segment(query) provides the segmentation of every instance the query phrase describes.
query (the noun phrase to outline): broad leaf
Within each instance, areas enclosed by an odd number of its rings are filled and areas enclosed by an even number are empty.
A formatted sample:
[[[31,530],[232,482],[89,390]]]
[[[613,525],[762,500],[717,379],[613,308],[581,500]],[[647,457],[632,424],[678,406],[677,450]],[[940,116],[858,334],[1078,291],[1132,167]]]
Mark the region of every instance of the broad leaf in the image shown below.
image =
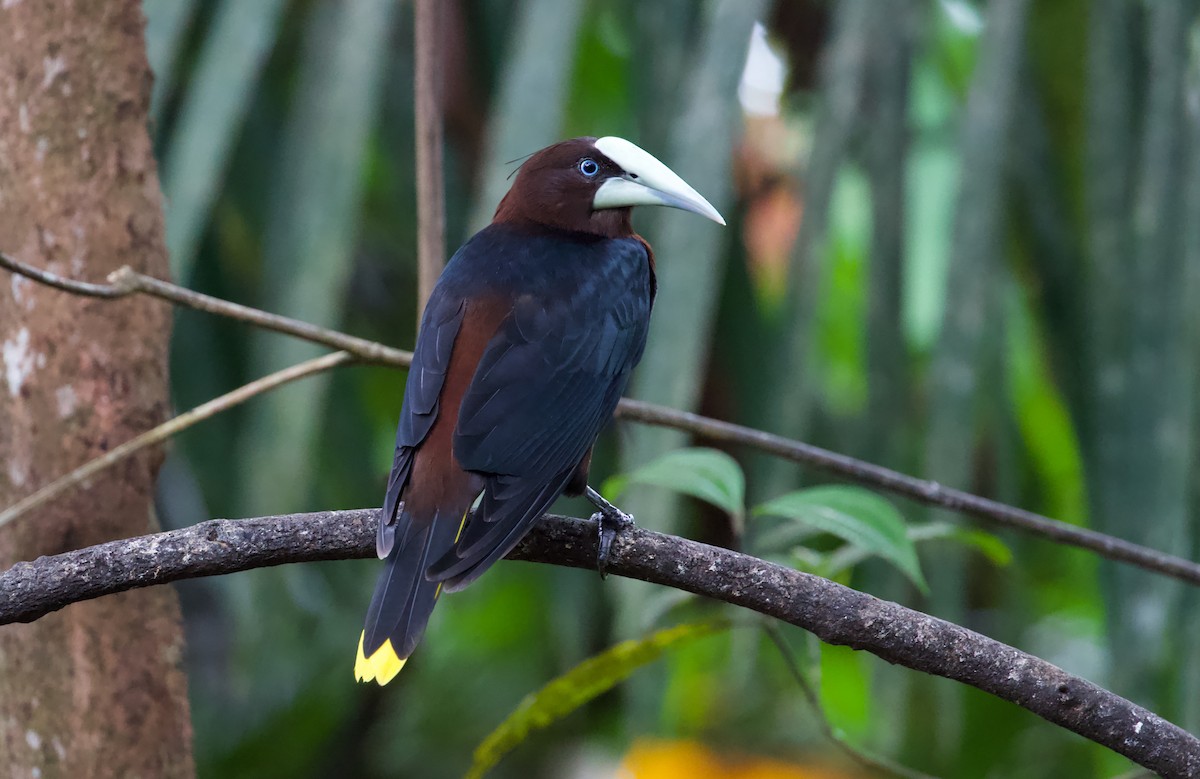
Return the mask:
[[[908,537],[906,525],[899,511],[888,501],[871,492],[859,488],[836,486],[824,486],[793,492],[767,502],[755,508],[755,515],[776,516],[794,520],[839,538],[851,545],[871,554],[877,555],[894,564],[924,592],[927,588],[912,540]]]
[[[958,527],[948,523],[935,522],[919,525],[909,526],[907,536],[917,545],[927,541],[948,540],[974,548],[997,566],[1004,566],[1010,563],[1012,558],[1011,550],[996,536],[982,531]],[[858,547],[848,545],[827,556],[824,560],[824,569],[816,569],[826,576],[832,578],[860,563],[873,553]],[[810,571],[811,567],[802,569]]]
[[[1011,563],[1013,555],[1008,546],[999,537],[984,531],[961,527],[949,523],[935,522],[926,524],[910,526],[908,534],[910,539],[917,543],[933,540],[950,540],[974,549],[996,566],[1006,566]]]
[[[774,524],[766,527],[756,527],[752,537],[752,550],[758,557],[784,552],[790,553],[793,548],[806,543],[814,537],[819,535],[820,531],[809,526],[794,522]]]
[[[493,767],[509,752],[524,741],[532,731],[547,727],[618,684],[639,668],[658,659],[669,649],[726,630],[730,625],[721,619],[707,622],[681,625],[656,632],[642,639],[622,642],[598,655],[591,657],[524,698],[518,706],[474,751],[474,763],[466,775],[467,779],[478,779]]]
[[[623,476],[610,479],[605,486],[613,495],[622,491],[632,482],[663,487],[697,498],[720,508],[733,517],[739,526],[744,513],[745,487],[744,475],[738,463],[726,453],[711,448],[686,448],[670,452]]]

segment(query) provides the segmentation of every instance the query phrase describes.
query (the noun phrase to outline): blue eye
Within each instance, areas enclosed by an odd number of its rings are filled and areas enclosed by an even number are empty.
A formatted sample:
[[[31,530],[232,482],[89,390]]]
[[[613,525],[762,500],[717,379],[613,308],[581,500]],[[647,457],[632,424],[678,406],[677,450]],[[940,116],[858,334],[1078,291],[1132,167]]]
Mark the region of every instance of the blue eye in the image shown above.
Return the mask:
[[[578,169],[584,176],[593,177],[599,172],[599,164],[590,158],[583,158],[578,164]]]

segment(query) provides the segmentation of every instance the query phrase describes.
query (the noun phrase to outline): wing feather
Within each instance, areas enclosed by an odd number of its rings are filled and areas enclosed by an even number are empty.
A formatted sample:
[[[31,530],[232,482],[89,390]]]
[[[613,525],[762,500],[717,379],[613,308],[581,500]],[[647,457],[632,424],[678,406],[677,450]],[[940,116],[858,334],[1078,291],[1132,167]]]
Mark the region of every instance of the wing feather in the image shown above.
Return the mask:
[[[565,283],[547,286],[540,295],[526,292],[514,299],[513,309],[487,347],[461,403],[454,443],[455,456],[464,468],[485,475],[484,495],[478,509],[471,515],[453,551],[432,565],[426,575],[454,591],[467,585],[510,550],[562,492],[610,417],[644,348],[651,302],[648,258],[640,241],[610,242],[604,252],[594,252],[570,275],[570,268],[559,269]],[[572,258],[554,258],[562,268]]]
[[[397,429],[393,461],[384,502],[379,519],[377,535],[377,554],[382,559],[387,557],[395,545],[397,534],[403,536],[406,532],[398,506],[412,470],[414,450],[427,436],[439,412],[439,399],[449,366],[454,343],[464,316],[465,304],[462,298],[435,289],[424,313],[407,379],[403,406]]]

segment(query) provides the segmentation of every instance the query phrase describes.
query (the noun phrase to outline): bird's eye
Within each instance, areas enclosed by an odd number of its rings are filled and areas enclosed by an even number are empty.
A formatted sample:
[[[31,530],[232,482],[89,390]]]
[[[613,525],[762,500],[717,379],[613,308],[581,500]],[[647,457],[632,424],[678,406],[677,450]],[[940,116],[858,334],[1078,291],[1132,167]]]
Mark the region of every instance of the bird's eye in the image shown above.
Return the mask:
[[[599,166],[597,162],[590,158],[583,158],[578,164],[578,169],[584,176],[593,177],[599,172]]]

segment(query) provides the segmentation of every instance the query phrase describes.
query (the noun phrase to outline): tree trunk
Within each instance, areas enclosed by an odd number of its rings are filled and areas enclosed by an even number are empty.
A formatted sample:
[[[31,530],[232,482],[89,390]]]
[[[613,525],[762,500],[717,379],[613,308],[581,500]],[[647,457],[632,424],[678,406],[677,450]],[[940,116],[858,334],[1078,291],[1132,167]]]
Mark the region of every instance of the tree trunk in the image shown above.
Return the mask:
[[[122,265],[165,277],[167,266],[158,180],[146,126],[151,82],[142,38],[143,22],[139,0],[93,0],[65,3],[41,1],[0,5],[0,246],[22,260],[71,277],[99,281]],[[185,680],[180,664],[183,648],[178,602],[171,588],[152,588],[72,606],[31,624],[0,628],[0,776],[171,777],[192,775],[191,732]],[[0,335],[4,375],[0,385],[0,505],[8,505],[69,470],[162,421],[167,411],[167,354],[170,314],[166,305],[141,297],[117,301],[87,300],[13,277],[0,284]],[[162,452],[149,451],[106,473],[90,486],[0,529],[0,570],[23,560],[157,529],[151,494]]]

